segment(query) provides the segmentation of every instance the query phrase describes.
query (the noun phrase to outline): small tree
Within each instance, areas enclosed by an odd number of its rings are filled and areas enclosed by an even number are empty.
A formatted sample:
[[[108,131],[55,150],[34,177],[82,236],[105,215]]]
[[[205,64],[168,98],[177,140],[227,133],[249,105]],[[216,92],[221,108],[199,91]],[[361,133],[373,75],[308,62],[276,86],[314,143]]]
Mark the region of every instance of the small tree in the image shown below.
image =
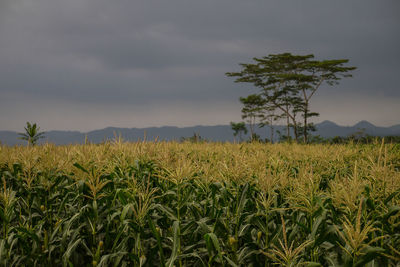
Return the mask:
[[[236,136],[239,135],[239,140],[242,141],[242,133],[247,134],[247,129],[244,122],[241,122],[237,123],[231,122],[230,124],[232,129],[234,132],[234,138],[236,142]]]
[[[32,123],[28,122],[26,123],[26,127],[24,127],[25,131],[24,133],[19,133],[20,136],[19,139],[28,141],[27,142],[28,146],[32,145],[36,145],[37,141],[42,138],[44,138],[44,136],[45,132],[39,132],[40,128],[38,127],[36,123],[30,124]]]
[[[260,119],[262,115],[265,102],[261,95],[253,94],[245,98],[241,97],[240,96],[240,101],[244,106],[242,109],[242,119],[245,119],[249,126],[251,138],[252,141],[255,134],[255,126],[259,117]]]
[[[194,131],[193,136],[189,137],[181,137],[181,142],[186,142],[197,143],[203,141],[204,141],[202,137],[197,133],[196,134]]]
[[[283,117],[285,115],[280,114],[280,115],[277,114],[274,106],[266,104],[264,107],[264,112],[261,114],[260,119],[259,127],[261,128],[267,126],[269,126],[270,134],[270,140],[269,140],[272,144],[274,141],[274,130],[275,132],[274,122],[275,122]]]

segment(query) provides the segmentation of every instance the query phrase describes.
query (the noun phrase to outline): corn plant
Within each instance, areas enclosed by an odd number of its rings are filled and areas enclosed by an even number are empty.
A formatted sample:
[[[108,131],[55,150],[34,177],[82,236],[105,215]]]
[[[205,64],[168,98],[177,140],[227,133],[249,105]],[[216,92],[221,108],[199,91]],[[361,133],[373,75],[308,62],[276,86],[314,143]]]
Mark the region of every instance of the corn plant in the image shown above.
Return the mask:
[[[362,145],[354,144],[342,145],[262,144],[258,143],[242,144],[154,142],[126,143],[120,138],[110,143],[61,146],[52,145],[0,147],[0,266],[252,266],[398,266],[400,261],[400,146],[381,143]]]

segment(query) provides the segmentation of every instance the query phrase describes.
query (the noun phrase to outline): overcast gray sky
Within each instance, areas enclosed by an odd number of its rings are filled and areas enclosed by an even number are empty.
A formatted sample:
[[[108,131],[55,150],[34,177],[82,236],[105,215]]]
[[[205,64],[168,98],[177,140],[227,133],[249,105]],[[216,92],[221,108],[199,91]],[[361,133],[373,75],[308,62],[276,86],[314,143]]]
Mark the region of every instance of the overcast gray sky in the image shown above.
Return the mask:
[[[337,0],[333,1],[309,0],[300,1],[234,0],[112,0],[0,0],[0,130],[23,130],[26,121],[36,122],[45,130],[79,130],[84,131],[112,126],[121,127],[140,127],[169,125],[182,126],[227,124],[231,121],[240,121],[240,105],[238,98],[258,91],[250,86],[236,84],[223,73],[240,70],[238,63],[250,63],[252,58],[285,52],[315,55],[317,59],[348,58],[351,65],[358,67],[353,78],[342,80],[338,87],[322,87],[312,101],[312,110],[321,114],[317,121],[330,120],[342,125],[351,125],[361,120],[367,120],[377,125],[386,126],[400,123],[400,49],[400,1],[396,0]]]

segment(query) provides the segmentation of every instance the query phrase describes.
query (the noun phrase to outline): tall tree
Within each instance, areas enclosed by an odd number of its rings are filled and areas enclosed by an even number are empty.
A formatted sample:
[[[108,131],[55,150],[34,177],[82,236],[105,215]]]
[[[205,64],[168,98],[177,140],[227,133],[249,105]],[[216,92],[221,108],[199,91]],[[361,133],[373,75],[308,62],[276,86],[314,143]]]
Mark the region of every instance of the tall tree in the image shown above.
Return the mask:
[[[353,77],[349,72],[356,69],[356,67],[343,66],[350,61],[347,59],[339,59],[337,60],[325,60],[321,61],[311,60],[307,60],[302,63],[294,75],[294,79],[296,80],[303,104],[302,113],[303,111],[303,130],[304,142],[308,143],[308,130],[313,129],[313,125],[309,123],[308,118],[316,116],[320,114],[310,111],[310,100],[317,90],[325,83],[330,86],[339,84],[339,79],[346,77]]]
[[[257,119],[260,118],[265,104],[265,100],[260,95],[254,94],[252,94],[245,98],[241,96],[240,101],[244,106],[242,109],[242,119],[245,119],[249,126],[251,138],[252,142],[255,136],[255,126],[257,122]]]
[[[293,128],[295,138],[297,141],[297,128],[298,124],[296,116],[300,109],[299,106],[301,100],[298,95],[297,90],[293,83],[292,77],[288,75],[293,73],[296,63],[309,56],[294,56],[286,52],[285,54],[271,55],[261,58],[253,58],[257,62],[254,64],[239,64],[243,67],[241,72],[237,72],[225,73],[231,77],[238,77],[234,82],[242,82],[251,83],[262,90],[261,92],[266,102],[272,104],[275,108],[281,112],[286,121],[287,136],[290,137],[290,128]]]
[[[324,82],[330,85],[337,84],[341,77],[348,77],[352,76],[348,72],[355,69],[355,67],[347,67],[343,65],[349,61],[347,59],[318,61],[313,59],[315,55],[293,55],[290,53],[282,53],[259,58],[254,58],[255,63],[249,64],[240,64],[243,71],[237,72],[226,73],[227,76],[234,77],[238,77],[234,82],[242,82],[251,83],[260,88],[266,102],[272,105],[276,109],[280,111],[286,119],[287,129],[287,136],[290,137],[290,127],[292,127],[294,136],[297,141],[301,133],[304,137],[304,142],[308,142],[308,133],[313,127],[309,123],[309,118],[320,114],[310,111],[310,99]],[[297,114],[303,115],[303,127],[300,132],[301,123],[298,120]]]
[[[236,142],[236,136],[239,135],[239,140],[242,141],[242,133],[245,134],[247,134],[247,130],[246,126],[244,122],[240,122],[236,123],[232,122],[230,124],[233,131],[235,132],[233,134]]]
[[[26,127],[24,127],[25,131],[24,133],[19,133],[20,136],[19,139],[28,141],[27,142],[28,146],[33,145],[35,145],[39,139],[44,138],[44,136],[45,132],[39,132],[40,128],[38,127],[36,123],[32,123],[28,122],[26,123]]]

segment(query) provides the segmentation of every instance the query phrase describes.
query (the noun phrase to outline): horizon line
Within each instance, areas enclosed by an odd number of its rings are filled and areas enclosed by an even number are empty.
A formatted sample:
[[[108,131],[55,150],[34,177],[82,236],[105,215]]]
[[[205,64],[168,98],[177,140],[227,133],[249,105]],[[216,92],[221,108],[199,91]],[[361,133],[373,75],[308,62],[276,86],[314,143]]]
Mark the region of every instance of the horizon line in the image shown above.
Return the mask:
[[[207,125],[203,125],[198,124],[198,125],[187,126],[183,126],[165,125],[159,126],[137,127],[130,127],[132,128],[127,127],[107,126],[102,128],[98,128],[90,130],[85,131],[77,130],[59,130],[55,129],[51,130],[44,130],[44,132],[60,131],[61,132],[78,132],[83,134],[88,133],[95,131],[104,130],[109,128],[124,129],[133,130],[131,129],[145,130],[151,128],[166,128],[168,127],[182,129],[186,128],[203,127],[229,126],[231,125],[229,124],[223,124]],[[361,120],[356,123],[352,125],[341,125],[334,122],[330,120],[324,120],[322,121],[314,124],[316,125],[324,123],[330,123],[340,127],[354,127],[358,124],[362,123],[366,123],[370,124],[375,127],[382,128],[389,128],[400,125],[400,122],[399,124],[395,124],[388,126],[378,126],[366,120]],[[0,130],[2,132],[14,132],[18,133],[18,131],[12,130]],[[278,124],[277,124],[273,126],[279,126],[286,127],[286,125]],[[250,124],[245,124],[248,125]]]

